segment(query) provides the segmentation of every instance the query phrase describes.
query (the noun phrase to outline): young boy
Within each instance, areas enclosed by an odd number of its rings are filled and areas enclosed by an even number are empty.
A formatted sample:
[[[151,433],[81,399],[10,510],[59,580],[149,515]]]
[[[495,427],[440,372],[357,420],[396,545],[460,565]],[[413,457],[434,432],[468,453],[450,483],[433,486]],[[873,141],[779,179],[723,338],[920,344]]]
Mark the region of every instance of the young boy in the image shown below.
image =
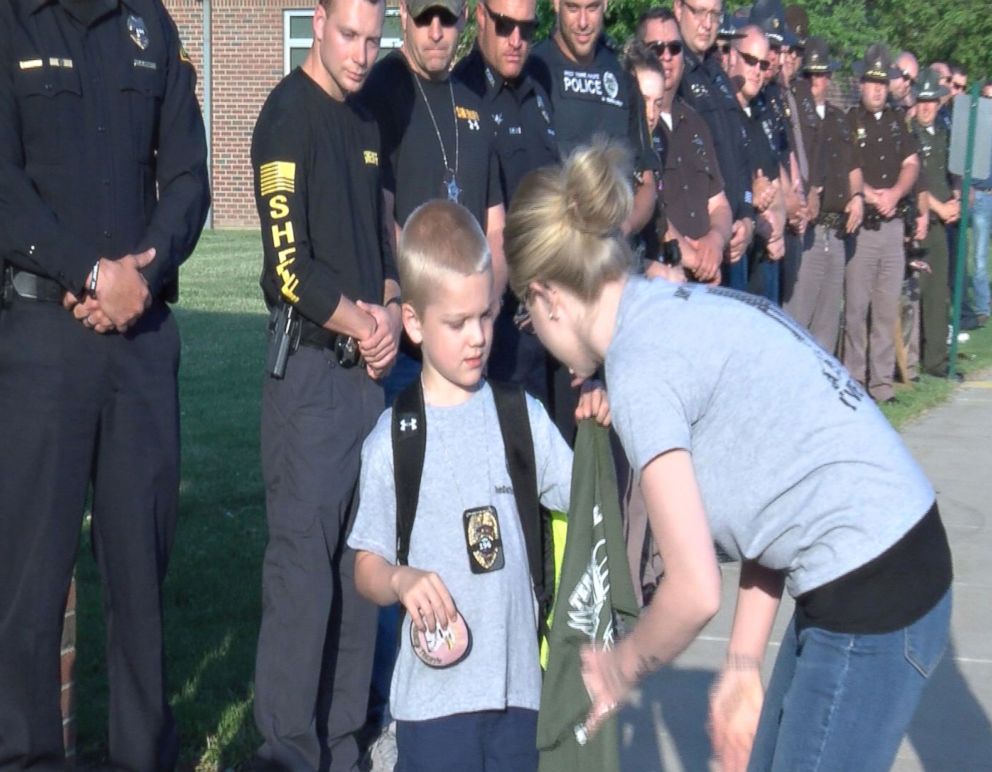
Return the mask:
[[[537,769],[536,726],[541,684],[535,596],[492,390],[483,377],[499,301],[486,239],[474,218],[460,205],[438,200],[424,204],[409,217],[398,244],[398,267],[404,295],[403,322],[410,339],[422,349],[422,379],[427,435],[417,512],[409,542],[408,565],[397,565],[396,501],[391,433],[392,410],[385,411],[363,446],[359,509],[347,544],[356,551],[356,585],[361,593],[379,605],[404,604],[400,650],[392,681],[390,709],[397,722],[398,771],[438,769],[521,772]],[[538,401],[528,395],[527,410],[532,435],[540,502],[549,509],[567,511],[572,453]],[[434,668],[419,659],[411,642],[411,625],[422,631],[456,630],[461,619],[472,631],[469,655],[450,668]],[[486,528],[496,546],[482,560],[466,546],[468,532]],[[586,414],[605,418],[605,405],[597,393],[592,407],[585,405]]]

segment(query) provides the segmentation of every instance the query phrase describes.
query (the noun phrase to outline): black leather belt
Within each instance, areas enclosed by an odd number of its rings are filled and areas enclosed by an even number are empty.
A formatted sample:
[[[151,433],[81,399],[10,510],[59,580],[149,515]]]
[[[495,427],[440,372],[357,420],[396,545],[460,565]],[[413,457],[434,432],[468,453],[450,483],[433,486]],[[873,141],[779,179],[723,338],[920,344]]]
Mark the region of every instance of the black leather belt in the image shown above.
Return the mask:
[[[60,303],[65,293],[64,288],[56,281],[19,268],[9,267],[4,270],[3,282],[5,289],[9,286],[17,297],[31,301]]]

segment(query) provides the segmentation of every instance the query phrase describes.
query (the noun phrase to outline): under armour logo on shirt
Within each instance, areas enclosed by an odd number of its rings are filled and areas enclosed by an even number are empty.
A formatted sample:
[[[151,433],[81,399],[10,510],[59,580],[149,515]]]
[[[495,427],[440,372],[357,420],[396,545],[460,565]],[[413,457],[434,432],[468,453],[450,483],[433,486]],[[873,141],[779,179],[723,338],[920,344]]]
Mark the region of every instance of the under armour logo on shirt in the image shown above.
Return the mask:
[[[401,419],[399,423],[401,432],[405,432],[410,431],[412,432],[417,431],[417,427],[418,423],[417,419],[415,418],[407,418]]]

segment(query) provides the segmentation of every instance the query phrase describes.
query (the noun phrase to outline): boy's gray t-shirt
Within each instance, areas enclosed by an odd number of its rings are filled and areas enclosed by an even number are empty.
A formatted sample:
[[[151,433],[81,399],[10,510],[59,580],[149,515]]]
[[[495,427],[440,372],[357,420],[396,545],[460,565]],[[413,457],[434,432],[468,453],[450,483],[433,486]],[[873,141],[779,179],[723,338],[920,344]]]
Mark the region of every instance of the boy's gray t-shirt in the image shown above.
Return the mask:
[[[513,707],[539,709],[541,678],[537,640],[537,609],[524,541],[510,479],[492,391],[486,383],[466,403],[442,408],[426,405],[427,432],[425,458],[417,512],[409,546],[408,565],[423,570],[437,572],[472,631],[473,645],[469,657],[451,668],[438,670],[426,666],[413,654],[409,634],[410,616],[403,617],[400,651],[392,679],[390,706],[393,717],[401,721],[425,720],[459,713]],[[351,548],[375,553],[395,564],[396,508],[391,438],[391,410],[385,411],[363,445],[359,508],[347,543]],[[539,402],[528,395],[527,408],[533,438],[541,503],[550,510],[567,511],[573,454]],[[506,562],[502,569],[484,574],[471,573],[462,517],[464,510],[485,505],[496,506]]]
[[[622,293],[614,336],[604,360],[613,422],[632,465],[639,471],[661,453],[677,448],[690,451],[713,537],[731,557],[750,559],[787,573],[786,587],[793,597],[812,590],[874,559],[901,538],[928,511],[935,498],[934,490],[886,418],[837,360],[818,346],[794,320],[766,299],[722,288],[630,277]]]

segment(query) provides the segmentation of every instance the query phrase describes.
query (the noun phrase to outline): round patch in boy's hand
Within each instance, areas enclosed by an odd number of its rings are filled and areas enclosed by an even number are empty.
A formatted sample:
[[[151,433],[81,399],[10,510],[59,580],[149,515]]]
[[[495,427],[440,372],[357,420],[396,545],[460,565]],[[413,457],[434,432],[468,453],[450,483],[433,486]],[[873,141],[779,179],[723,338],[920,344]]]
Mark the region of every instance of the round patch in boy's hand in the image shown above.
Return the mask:
[[[468,656],[472,643],[471,632],[462,616],[458,614],[449,620],[446,627],[439,627],[432,631],[421,631],[412,619],[410,623],[410,637],[413,650],[420,660],[430,667],[440,669],[456,665]]]

